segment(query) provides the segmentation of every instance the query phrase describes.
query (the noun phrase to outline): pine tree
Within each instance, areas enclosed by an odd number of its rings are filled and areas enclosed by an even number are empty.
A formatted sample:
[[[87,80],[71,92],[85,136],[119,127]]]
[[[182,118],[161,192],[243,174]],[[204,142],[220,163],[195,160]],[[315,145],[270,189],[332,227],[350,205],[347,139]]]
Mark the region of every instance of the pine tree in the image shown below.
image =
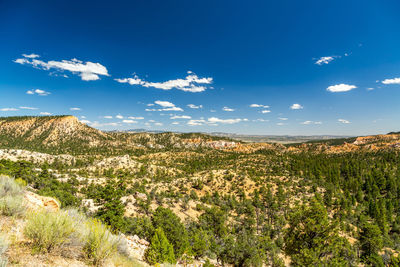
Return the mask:
[[[173,246],[170,244],[162,229],[163,228],[157,228],[155,231],[154,236],[152,237],[150,246],[146,252],[145,256],[148,263],[153,265],[157,263],[170,263],[172,264],[176,262]]]

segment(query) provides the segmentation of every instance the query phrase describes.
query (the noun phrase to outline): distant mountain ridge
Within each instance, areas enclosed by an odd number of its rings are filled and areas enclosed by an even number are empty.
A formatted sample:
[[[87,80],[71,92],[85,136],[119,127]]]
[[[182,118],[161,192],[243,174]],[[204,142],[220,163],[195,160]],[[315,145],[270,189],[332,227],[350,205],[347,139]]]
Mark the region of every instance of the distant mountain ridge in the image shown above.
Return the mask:
[[[131,130],[127,131],[120,131],[104,132],[82,123],[75,116],[65,115],[66,116],[12,117],[0,117],[0,148],[17,149],[23,149],[52,154],[119,155],[125,154],[142,155],[146,150],[167,151],[177,150],[184,151],[198,149],[220,149],[246,153],[250,153],[262,149],[275,149],[279,151],[287,151],[298,152],[306,150],[336,153],[354,151],[361,149],[372,150],[400,148],[400,134],[377,135],[373,136],[329,139],[336,136],[313,136],[309,137],[299,136],[295,137],[289,136],[253,136],[219,133],[206,134],[200,133],[144,132],[144,128],[135,132]],[[265,143],[282,143],[273,145]]]

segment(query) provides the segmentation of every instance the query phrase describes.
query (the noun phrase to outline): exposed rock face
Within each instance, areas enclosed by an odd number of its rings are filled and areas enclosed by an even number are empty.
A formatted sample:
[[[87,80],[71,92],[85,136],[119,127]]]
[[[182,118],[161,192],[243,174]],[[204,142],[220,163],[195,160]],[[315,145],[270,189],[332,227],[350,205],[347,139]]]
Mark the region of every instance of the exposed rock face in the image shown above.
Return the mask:
[[[51,164],[56,161],[57,161],[70,164],[75,161],[75,157],[74,157],[70,155],[53,155],[31,151],[24,150],[18,149],[0,149],[0,159],[5,159],[13,161],[23,160],[41,164],[45,162],[47,162]]]
[[[24,195],[24,199],[26,206],[30,209],[35,211],[43,208],[49,211],[58,211],[60,208],[60,204],[54,198],[41,196],[29,191],[26,191]]]
[[[144,256],[146,251],[150,244],[146,240],[142,239],[141,239],[136,235],[132,236],[128,236],[121,234],[122,238],[126,239],[127,246],[127,250],[131,258],[139,259],[139,260],[143,261],[145,260]]]

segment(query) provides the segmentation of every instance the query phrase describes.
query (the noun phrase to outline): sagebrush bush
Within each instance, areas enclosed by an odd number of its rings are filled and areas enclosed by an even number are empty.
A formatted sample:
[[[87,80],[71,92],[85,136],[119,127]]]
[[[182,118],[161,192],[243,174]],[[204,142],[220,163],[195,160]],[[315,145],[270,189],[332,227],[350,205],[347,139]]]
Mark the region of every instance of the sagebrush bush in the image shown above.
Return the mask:
[[[70,242],[75,231],[74,223],[73,219],[69,216],[67,212],[62,211],[54,212],[41,211],[36,213],[32,213],[28,218],[24,231],[25,236],[30,239],[33,243],[33,247],[36,252],[49,252],[55,248],[60,247]]]
[[[24,215],[26,210],[26,208],[23,204],[23,197],[18,195],[14,196],[8,195],[0,199],[0,213],[1,215],[10,216],[17,216],[19,217]]]
[[[17,183],[14,179],[4,176],[0,176],[0,214],[8,216],[21,216],[25,214],[26,208],[23,204],[23,197],[24,187]]]
[[[6,267],[8,262],[6,256],[4,255],[6,251],[8,248],[8,241],[5,235],[1,234],[0,235],[0,267]]]
[[[24,190],[24,187],[19,184],[13,179],[6,176],[0,176],[0,198],[2,198],[8,195],[22,195]]]
[[[96,219],[88,219],[84,225],[82,225],[83,229],[81,229],[82,233],[81,237],[83,244],[83,252],[86,257],[93,265],[98,266],[103,264],[107,258],[115,254],[120,241],[119,237],[115,236],[110,232],[109,228]]]

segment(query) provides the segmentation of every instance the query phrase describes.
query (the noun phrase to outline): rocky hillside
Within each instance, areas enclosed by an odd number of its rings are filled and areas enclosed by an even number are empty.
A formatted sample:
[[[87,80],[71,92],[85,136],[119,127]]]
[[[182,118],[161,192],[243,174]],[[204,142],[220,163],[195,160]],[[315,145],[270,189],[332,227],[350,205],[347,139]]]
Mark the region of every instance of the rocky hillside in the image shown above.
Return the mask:
[[[0,148],[21,149],[26,149],[53,154],[109,154],[117,155],[126,154],[141,154],[145,150],[196,149],[200,147],[209,148],[220,148],[231,147],[232,143],[228,144],[229,139],[225,138],[206,136],[199,134],[186,134],[164,133],[153,134],[147,133],[104,132],[88,126],[82,123],[74,116],[52,116],[30,117],[26,116],[24,117],[6,117],[0,118]],[[197,141],[192,142],[192,139]]]

